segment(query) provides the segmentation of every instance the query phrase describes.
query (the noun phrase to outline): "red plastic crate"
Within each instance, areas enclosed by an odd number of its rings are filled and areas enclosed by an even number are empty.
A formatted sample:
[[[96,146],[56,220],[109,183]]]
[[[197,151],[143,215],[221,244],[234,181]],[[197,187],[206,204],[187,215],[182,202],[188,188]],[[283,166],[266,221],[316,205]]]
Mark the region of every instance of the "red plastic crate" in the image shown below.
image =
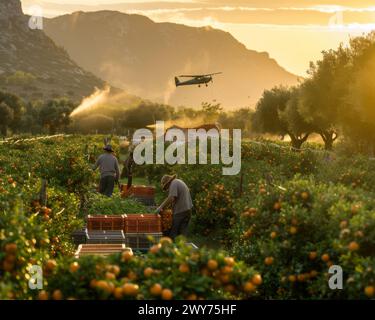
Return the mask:
[[[87,220],[87,229],[90,230],[124,230],[125,221],[124,220],[124,215],[108,215],[96,216],[88,215]]]
[[[124,233],[158,233],[162,232],[161,220],[161,216],[157,214],[129,214],[124,216],[125,221],[124,226]]]

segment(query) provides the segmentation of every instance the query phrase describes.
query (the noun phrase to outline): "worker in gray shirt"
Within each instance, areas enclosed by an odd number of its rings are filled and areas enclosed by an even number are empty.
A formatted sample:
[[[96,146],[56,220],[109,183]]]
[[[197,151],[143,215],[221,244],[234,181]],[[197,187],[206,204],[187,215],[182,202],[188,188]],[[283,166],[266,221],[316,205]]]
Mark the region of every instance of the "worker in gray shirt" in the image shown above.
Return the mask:
[[[185,183],[181,179],[177,179],[175,174],[172,176],[168,175],[164,175],[161,180],[161,186],[164,191],[168,191],[168,196],[166,200],[155,210],[159,213],[170,204],[172,204],[173,220],[172,227],[169,236],[173,239],[180,235],[187,236],[188,227],[190,220],[191,216],[191,212],[193,205],[189,189]]]
[[[95,171],[99,167],[100,172],[101,176],[99,187],[99,192],[111,198],[114,189],[115,183],[118,183],[120,175],[119,166],[117,158],[113,154],[114,152],[111,145],[107,145],[102,149],[106,152],[104,154],[100,155],[93,169]]]

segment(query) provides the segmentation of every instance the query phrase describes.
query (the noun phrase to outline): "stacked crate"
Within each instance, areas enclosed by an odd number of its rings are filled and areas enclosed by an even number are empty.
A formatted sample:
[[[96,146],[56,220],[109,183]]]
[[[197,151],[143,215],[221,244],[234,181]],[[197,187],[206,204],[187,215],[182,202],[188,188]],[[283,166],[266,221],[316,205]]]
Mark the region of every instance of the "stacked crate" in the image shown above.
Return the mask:
[[[144,251],[149,249],[154,243],[159,241],[162,236],[162,227],[160,214],[125,214],[123,215],[111,215],[95,216],[89,215],[87,218],[87,243],[96,244],[104,243],[109,244],[119,243],[126,244],[126,246],[138,251]]]
[[[149,186],[141,186],[137,185],[131,186],[130,190],[129,188],[128,190],[127,185],[122,185],[121,188],[121,194],[123,198],[130,197],[132,197],[147,206],[154,206],[155,204],[155,187]]]
[[[80,256],[92,255],[96,255],[105,256],[126,251],[132,252],[131,248],[127,248],[125,244],[80,244],[75,254],[76,259],[82,257]]]
[[[125,225],[126,245],[136,250],[143,251],[148,250],[155,242],[159,242],[162,236],[162,230],[161,219],[160,215],[156,214],[130,214],[125,216]]]

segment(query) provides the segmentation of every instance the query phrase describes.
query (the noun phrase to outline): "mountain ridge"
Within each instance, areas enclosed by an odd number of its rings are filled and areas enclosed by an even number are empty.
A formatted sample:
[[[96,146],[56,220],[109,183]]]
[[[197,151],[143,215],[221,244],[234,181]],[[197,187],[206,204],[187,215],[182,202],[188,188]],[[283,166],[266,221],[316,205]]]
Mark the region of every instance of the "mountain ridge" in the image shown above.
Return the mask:
[[[41,30],[33,30],[28,26],[30,17],[23,14],[20,0],[11,0],[9,1],[0,3],[0,27],[2,31],[0,35],[0,90],[7,91],[18,95],[28,100],[57,98],[64,96],[76,101],[80,101],[85,96],[89,95],[97,88],[103,87],[105,83],[91,73],[86,71],[76,64],[69,56],[65,49],[59,47]]]
[[[210,27],[202,27],[198,28],[169,22],[154,22],[150,18],[137,14],[129,14],[108,10],[92,12],[80,11],[45,20],[45,31],[55,42],[64,47],[73,59],[86,69],[114,85],[145,98],[175,105],[197,106],[205,101],[209,102],[214,100],[230,107],[243,107],[255,103],[264,90],[278,84],[289,85],[296,84],[298,77],[279,66],[276,60],[271,58],[267,52],[259,52],[249,49],[228,32]],[[184,73],[210,73],[222,70],[223,75],[215,78],[215,83],[206,88],[187,87],[176,89],[173,82],[174,76]]]

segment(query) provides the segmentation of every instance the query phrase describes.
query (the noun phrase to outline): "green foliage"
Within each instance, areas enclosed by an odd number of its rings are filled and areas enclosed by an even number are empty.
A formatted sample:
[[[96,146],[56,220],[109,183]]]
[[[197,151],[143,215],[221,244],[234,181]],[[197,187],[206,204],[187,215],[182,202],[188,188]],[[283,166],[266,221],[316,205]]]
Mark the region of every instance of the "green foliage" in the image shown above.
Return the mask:
[[[98,215],[118,215],[136,213],[146,213],[151,210],[136,200],[129,198],[124,199],[118,194],[113,195],[111,198],[105,196],[98,193],[90,193],[87,200],[87,205],[84,212],[85,214]]]
[[[11,75],[6,78],[6,82],[11,85],[20,86],[24,86],[33,84],[35,82],[36,78],[33,74],[21,71],[16,71]]]

